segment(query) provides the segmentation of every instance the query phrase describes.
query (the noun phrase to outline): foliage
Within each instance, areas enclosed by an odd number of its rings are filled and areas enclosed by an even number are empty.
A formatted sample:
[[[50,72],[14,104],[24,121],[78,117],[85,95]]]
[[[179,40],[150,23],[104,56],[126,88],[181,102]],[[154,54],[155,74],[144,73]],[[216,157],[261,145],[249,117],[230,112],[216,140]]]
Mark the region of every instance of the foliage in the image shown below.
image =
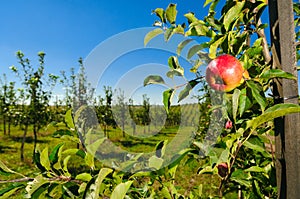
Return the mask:
[[[0,161],[0,175],[16,175],[20,177],[4,189],[0,190],[0,197],[7,198],[13,195],[15,191],[25,189],[27,198],[187,198],[273,198],[277,196],[275,171],[274,132],[273,119],[292,113],[300,112],[299,104],[274,104],[272,99],[266,97],[275,78],[287,78],[296,81],[295,76],[278,69],[273,69],[267,55],[270,54],[265,35],[262,31],[267,26],[261,23],[260,17],[266,6],[266,1],[239,1],[229,0],[223,3],[220,15],[215,11],[219,0],[206,0],[203,6],[209,6],[209,11],[205,19],[198,19],[194,13],[190,12],[184,15],[188,23],[177,23],[177,4],[169,4],[166,9],[157,8],[153,11],[159,19],[154,23],[158,27],[146,35],[144,41],[145,45],[158,35],[163,33],[165,41],[169,41],[175,33],[183,35],[188,38],[178,45],[177,54],[168,59],[169,70],[166,74],[167,78],[173,78],[177,76],[185,76],[186,72],[178,61],[184,48],[188,48],[187,58],[191,64],[190,72],[196,76],[183,85],[168,88],[162,93],[165,112],[157,111],[162,116],[167,112],[165,127],[191,126],[191,118],[180,119],[183,109],[171,105],[173,94],[179,91],[179,101],[185,99],[197,85],[201,85],[197,97],[200,105],[184,105],[190,112],[184,113],[194,118],[198,115],[194,114],[195,106],[200,110],[198,131],[194,133],[191,145],[179,151],[168,148],[169,140],[161,140],[155,144],[155,153],[134,153],[114,151],[109,166],[96,160],[96,156],[105,158],[106,143],[110,142],[110,127],[117,128],[116,122],[121,124],[123,133],[126,125],[124,108],[128,105],[133,135],[138,133],[136,123],[145,127],[155,119],[150,109],[149,98],[144,94],[142,106],[135,106],[131,98],[127,105],[124,95],[120,95],[116,107],[112,103],[112,87],[104,87],[105,97],[100,97],[94,103],[95,107],[90,107],[88,101],[92,95],[88,95],[88,84],[86,79],[82,59],[79,60],[80,74],[76,77],[73,70],[69,83],[63,71],[63,84],[72,88],[71,93],[66,93],[65,108],[73,103],[75,109],[66,111],[64,121],[66,127],[55,132],[55,136],[73,141],[81,146],[76,148],[66,147],[64,143],[57,144],[50,152],[48,147],[41,149],[37,147],[34,151],[34,162],[39,172],[32,178],[12,170]],[[222,93],[210,90],[199,69],[221,54],[229,54],[237,57],[245,69],[249,71],[250,77],[242,84],[230,92]],[[44,115],[49,93],[43,93],[41,89],[44,66],[44,53],[39,53],[40,65],[37,71],[32,68],[28,59],[24,59],[22,53],[18,51],[18,57],[23,68],[25,90],[21,91],[22,100],[30,99],[30,106],[22,106],[22,112],[27,117],[22,118],[23,125],[33,124],[40,128],[43,123],[33,121],[45,120]],[[175,181],[180,167],[191,163],[197,164],[198,171],[195,175],[204,175],[211,179],[217,179],[217,192],[205,192],[205,181],[185,192]],[[151,75],[144,79],[144,86],[151,84],[166,84],[162,76]],[[70,169],[69,161],[76,158],[84,165],[78,171]],[[99,138],[98,123],[104,128],[104,135]],[[194,38],[202,43],[189,47]],[[300,12],[296,3],[294,9],[297,17]],[[6,107],[2,94],[1,107]],[[122,121],[114,121],[114,112],[118,118]],[[122,158],[122,162],[116,162],[113,158]],[[18,72],[17,67],[11,67],[13,71]],[[298,25],[298,18],[294,21]],[[128,141],[124,135],[123,140]],[[178,129],[173,128],[174,133]]]
[[[208,173],[220,176],[219,197],[238,197],[237,194],[242,194],[246,198],[276,197],[275,165],[273,148],[267,150],[266,145],[272,145],[273,125],[269,121],[287,114],[300,111],[299,105],[289,104],[273,105],[272,100],[268,100],[265,95],[271,87],[271,83],[274,78],[287,78],[297,80],[290,74],[278,69],[271,69],[271,63],[266,55],[270,54],[265,42],[266,36],[260,31],[267,26],[261,23],[260,17],[267,4],[263,1],[226,1],[222,8],[221,17],[217,16],[215,8],[220,1],[206,1],[205,6],[209,6],[209,13],[203,20],[198,18],[191,12],[184,15],[188,22],[187,29],[185,24],[176,24],[176,5],[170,4],[165,10],[160,8],[153,11],[159,17],[159,23],[155,23],[159,27],[148,33],[145,38],[145,45],[153,38],[160,34],[164,35],[165,42],[170,40],[173,34],[181,34],[189,38],[178,45],[177,56],[171,56],[168,62],[170,69],[166,76],[170,77],[184,75],[184,71],[178,60],[182,50],[196,37],[208,38],[201,43],[188,48],[187,57],[192,65],[190,72],[195,73],[195,78],[189,81],[180,92],[180,86],[167,89],[163,94],[163,100],[166,110],[169,110],[174,92],[179,91],[179,101],[188,96],[190,91],[200,82],[201,76],[198,69],[209,61],[222,54],[230,54],[238,58],[250,75],[243,84],[230,93],[219,93],[209,89],[210,97],[221,99],[216,103],[212,103],[211,109],[213,113],[220,112],[221,116],[212,115],[213,117],[222,118],[230,122],[226,130],[224,125],[221,134],[214,145],[210,147],[211,143],[206,143],[198,135],[194,144],[207,161],[206,165],[201,166],[199,174]],[[164,84],[164,79],[160,76],[151,75],[145,79],[144,85],[156,83]],[[213,137],[216,135],[207,135]]]

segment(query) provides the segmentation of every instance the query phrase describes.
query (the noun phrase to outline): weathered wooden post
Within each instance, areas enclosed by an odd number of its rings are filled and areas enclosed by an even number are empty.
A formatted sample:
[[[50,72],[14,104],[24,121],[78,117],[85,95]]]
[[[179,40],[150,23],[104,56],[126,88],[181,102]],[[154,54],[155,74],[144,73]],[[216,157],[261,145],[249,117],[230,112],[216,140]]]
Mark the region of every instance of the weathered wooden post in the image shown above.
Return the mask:
[[[275,140],[276,144],[276,155],[277,159],[276,166],[277,183],[279,198],[286,198],[290,199],[299,198],[300,194],[300,113],[296,114],[292,114],[288,115],[283,118],[279,118],[275,120],[275,132],[276,136]],[[293,5],[292,0],[269,0],[269,5],[270,27],[272,43],[272,62],[274,68],[279,68],[285,71],[293,74],[297,77],[296,59],[295,36]],[[298,104],[298,82],[294,80],[283,79],[274,81],[273,94],[275,103],[293,103]]]

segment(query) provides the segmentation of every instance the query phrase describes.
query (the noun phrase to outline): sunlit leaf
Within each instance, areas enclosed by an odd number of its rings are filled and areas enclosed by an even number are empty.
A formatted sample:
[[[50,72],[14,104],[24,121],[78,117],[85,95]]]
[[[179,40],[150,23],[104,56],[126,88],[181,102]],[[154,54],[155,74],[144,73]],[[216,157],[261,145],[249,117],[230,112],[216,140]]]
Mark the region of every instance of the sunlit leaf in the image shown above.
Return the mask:
[[[296,80],[297,78],[292,74],[279,69],[272,69],[268,70],[264,72],[260,75],[260,78],[266,79],[279,78],[284,78]]]
[[[295,104],[291,104],[285,103],[287,104],[277,104],[267,109],[264,113],[257,117],[251,120],[247,121],[247,129],[249,128],[254,129],[268,121],[270,121],[278,117],[280,117],[284,116],[288,114],[295,113],[299,113],[300,111],[300,106]]]
[[[195,73],[197,72],[199,67],[205,63],[200,60],[202,59],[197,59],[193,66],[190,70],[190,72]]]
[[[176,4],[171,4],[173,3],[169,4],[166,10],[166,17],[169,23],[171,24],[175,24],[176,20],[177,12],[176,8]]]
[[[199,20],[195,17],[194,13],[190,12],[186,14],[183,15],[188,19],[188,23],[190,24]]]
[[[162,77],[158,75],[150,75],[144,79],[144,86],[151,84],[165,84],[165,83]]]
[[[159,17],[161,22],[166,23],[165,12],[163,8],[157,8],[152,12],[154,13]]]
[[[193,80],[189,81],[182,91],[179,93],[178,102],[179,102],[184,99],[189,95],[191,91],[191,90],[200,82],[196,80]]]
[[[89,182],[92,178],[91,174],[87,173],[82,173],[78,174],[75,178],[75,179],[87,182]]]
[[[109,168],[101,168],[101,169],[98,174],[97,178],[95,182],[95,194],[96,198],[99,198],[99,195],[100,187],[103,181],[106,177],[109,174],[113,172],[113,170]]]
[[[3,199],[12,198],[12,194],[13,195],[20,189],[22,189],[26,186],[23,184],[18,183],[16,184],[12,184],[1,190],[0,191],[0,198]]]
[[[48,180],[41,175],[37,175],[39,176],[36,176],[34,181],[28,183],[25,189],[26,189],[27,195],[30,198],[36,198],[36,199],[40,198],[41,194],[46,191],[50,183]]]
[[[161,34],[163,34],[164,31],[160,28],[157,28],[147,33],[144,39],[144,46],[146,46],[150,40],[151,40],[155,37]]]
[[[153,169],[159,170],[163,164],[163,159],[156,156],[153,156],[149,158],[149,167],[151,168],[155,168]]]
[[[94,156],[92,154],[88,153],[86,153],[85,160],[86,165],[90,167],[92,169],[94,169],[95,165],[94,164]]]
[[[217,49],[221,44],[224,40],[226,36],[224,36],[218,39],[218,40],[211,44],[210,48],[209,49],[209,53],[208,55],[210,59],[212,59],[216,58],[217,54]]]
[[[42,151],[40,155],[40,162],[43,167],[47,170],[49,170],[47,171],[51,170],[49,156],[48,151],[48,147],[45,147]]]
[[[13,174],[16,172],[10,169],[0,160],[0,174],[5,175]]]
[[[126,193],[130,187],[133,182],[134,181],[128,181],[124,183],[122,183],[117,185],[113,191],[110,198],[113,199],[121,199],[125,198]]]
[[[198,52],[203,49],[203,45],[195,45],[191,47],[188,52],[187,58],[190,59]]]
[[[251,166],[250,168],[246,169],[245,168],[245,172],[263,172],[264,173],[265,172],[264,168],[262,168],[258,166]]]
[[[65,121],[67,125],[69,128],[74,130],[75,128],[74,121],[73,123],[72,109],[70,109],[66,112],[65,117]]]
[[[176,51],[178,56],[180,56],[182,49],[192,41],[194,40],[192,39],[188,39],[186,40],[185,40],[178,44],[177,51]]]
[[[166,42],[169,41],[169,40],[174,33],[174,29],[176,28],[172,27],[167,29],[166,30],[164,34],[164,39]]]
[[[172,97],[174,92],[174,89],[169,89],[163,92],[163,102],[166,112],[169,113],[169,108],[171,104]]]
[[[236,20],[239,15],[239,14],[242,10],[242,8],[243,8],[246,1],[237,1],[236,4],[227,11],[224,17],[224,20],[223,21],[225,29],[228,30],[229,28],[229,27],[234,20]]]
[[[232,112],[234,121],[236,121],[236,119],[239,103],[239,99],[241,91],[239,89],[235,89],[233,94],[232,97]]]
[[[204,7],[206,7],[206,6],[216,0],[206,0],[204,4]]]

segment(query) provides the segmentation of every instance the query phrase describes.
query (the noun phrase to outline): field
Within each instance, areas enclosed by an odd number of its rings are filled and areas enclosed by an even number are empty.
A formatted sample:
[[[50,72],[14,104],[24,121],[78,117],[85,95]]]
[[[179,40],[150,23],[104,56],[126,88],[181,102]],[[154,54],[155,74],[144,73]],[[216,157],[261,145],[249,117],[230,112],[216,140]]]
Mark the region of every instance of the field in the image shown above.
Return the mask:
[[[11,169],[23,174],[28,177],[34,177],[37,172],[39,171],[32,162],[33,144],[33,136],[30,130],[26,138],[25,151],[25,160],[20,162],[20,148],[23,132],[17,127],[12,127],[11,136],[4,136],[1,128],[0,141],[0,160]],[[117,129],[109,128],[108,130],[109,138],[115,145],[120,147],[124,150],[135,153],[141,152],[146,153],[154,151],[156,144],[160,141],[165,140],[169,140],[169,143],[178,143],[181,138],[177,127],[170,127],[164,129],[148,138],[135,138],[129,135],[122,137],[122,133],[120,129],[116,128]],[[217,195],[218,185],[219,181],[217,177],[213,178],[202,175],[197,175],[197,171],[202,161],[194,159],[193,160],[179,166],[175,181],[178,190],[183,194],[188,195],[190,191],[202,184],[204,184],[202,191],[207,195]],[[49,146],[49,152],[58,144],[63,142],[66,149],[71,148],[76,148],[77,144],[67,139],[57,138],[53,137],[53,133],[57,130],[52,126],[48,126],[48,128],[44,128],[39,132],[38,146],[42,149]],[[72,176],[74,176],[81,171],[88,169],[80,159],[74,158],[70,160],[69,166],[69,170],[72,171]],[[12,175],[7,176],[1,176],[1,180],[12,180],[16,178],[20,178],[20,176]],[[24,190],[15,194],[14,198],[24,198]],[[10,184],[1,184],[0,188],[5,188]],[[96,161],[96,164],[102,165],[101,161]],[[143,135],[143,130],[142,128],[136,131],[138,132],[142,131]],[[176,149],[175,145],[170,147],[171,148]]]

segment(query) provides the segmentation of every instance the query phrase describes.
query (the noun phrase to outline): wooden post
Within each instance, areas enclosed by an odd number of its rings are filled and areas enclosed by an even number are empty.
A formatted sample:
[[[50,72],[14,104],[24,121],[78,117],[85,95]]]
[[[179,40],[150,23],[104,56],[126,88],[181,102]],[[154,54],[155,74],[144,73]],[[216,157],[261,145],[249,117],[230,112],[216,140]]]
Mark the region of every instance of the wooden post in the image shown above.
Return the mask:
[[[291,114],[275,120],[275,125],[276,159],[277,157],[276,166],[277,183],[279,198],[299,198],[300,194],[300,187],[299,189],[300,181],[300,114]],[[295,35],[293,4],[292,0],[269,0],[269,8],[270,26],[272,45],[272,58],[273,68],[279,68],[287,72],[291,73],[297,77],[296,60]],[[298,104],[298,81],[283,79],[274,81],[273,92],[275,103],[293,103]]]

